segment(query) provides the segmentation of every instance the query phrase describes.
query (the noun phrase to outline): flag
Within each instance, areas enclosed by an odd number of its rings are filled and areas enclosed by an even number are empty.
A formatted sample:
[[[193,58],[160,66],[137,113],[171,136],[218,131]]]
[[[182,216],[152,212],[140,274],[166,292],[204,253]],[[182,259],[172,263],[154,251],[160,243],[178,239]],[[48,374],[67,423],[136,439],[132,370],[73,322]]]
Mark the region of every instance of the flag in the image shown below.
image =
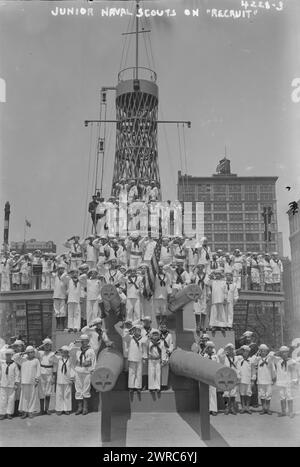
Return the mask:
[[[31,227],[31,222],[26,219],[25,218],[25,223],[26,227],[32,228]]]
[[[160,258],[162,242],[162,237],[160,236],[157,242],[152,256],[151,259],[149,267],[147,269],[145,277],[145,293],[148,298],[150,298],[154,292],[155,280],[156,274],[157,276],[159,266],[158,265]]]

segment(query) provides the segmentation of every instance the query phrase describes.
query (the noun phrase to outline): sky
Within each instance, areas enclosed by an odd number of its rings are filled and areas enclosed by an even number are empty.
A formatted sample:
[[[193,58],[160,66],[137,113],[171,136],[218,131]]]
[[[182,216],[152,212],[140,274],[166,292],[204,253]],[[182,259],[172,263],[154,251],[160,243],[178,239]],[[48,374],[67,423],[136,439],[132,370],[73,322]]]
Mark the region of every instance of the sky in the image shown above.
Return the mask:
[[[213,174],[226,146],[233,173],[243,176],[278,175],[277,190],[279,230],[284,234],[284,254],[289,255],[289,231],[286,213],[289,201],[300,198],[300,134],[299,129],[300,105],[291,100],[292,80],[300,75],[300,2],[296,0],[284,1],[283,11],[261,9],[249,19],[212,18],[205,11],[209,8],[241,8],[238,0],[164,0],[143,2],[143,8],[176,9],[176,17],[155,17],[141,23],[145,29],[152,28],[146,40],[148,55],[141,38],[140,65],[154,67],[158,75],[159,95],[159,119],[191,120],[192,128],[184,130],[186,145],[186,163],[183,151],[179,151],[178,128],[170,125],[160,126],[158,140],[160,174],[164,199],[176,199],[177,170],[193,175],[206,176]],[[98,118],[100,86],[115,86],[120,66],[133,66],[133,48],[128,48],[128,37],[122,61],[123,34],[128,28],[129,17],[102,17],[97,13],[105,6],[126,7],[133,11],[133,2],[88,2],[9,1],[0,3],[0,77],[6,81],[6,103],[0,103],[0,210],[8,200],[11,205],[10,240],[21,241],[24,235],[24,217],[33,224],[26,234],[27,239],[54,240],[60,249],[67,236],[84,233],[87,205],[92,190],[91,175],[93,164],[89,167],[89,153],[93,162],[95,155],[94,130],[84,127],[83,120]],[[110,193],[115,145],[114,125],[107,125],[104,193]],[[94,7],[94,16],[52,16],[51,11],[57,7]],[[108,96],[108,118],[115,118],[114,97],[111,92]],[[199,17],[184,16],[185,8],[199,8]],[[151,57],[149,37],[150,35],[154,61]],[[3,220],[0,214],[0,233],[3,229]],[[292,187],[290,193],[284,188],[288,185]],[[128,49],[126,65],[124,58]]]

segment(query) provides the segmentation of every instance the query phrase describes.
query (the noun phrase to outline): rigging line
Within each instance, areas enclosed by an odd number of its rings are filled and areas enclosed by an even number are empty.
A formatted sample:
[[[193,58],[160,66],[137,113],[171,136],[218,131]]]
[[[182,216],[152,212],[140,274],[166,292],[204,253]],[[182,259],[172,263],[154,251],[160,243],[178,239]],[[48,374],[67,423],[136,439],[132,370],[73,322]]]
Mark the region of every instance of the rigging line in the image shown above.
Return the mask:
[[[179,127],[179,124],[177,123],[178,138],[179,146],[180,164],[182,175],[182,177],[184,177],[183,172],[183,165],[182,156],[181,143]],[[185,182],[184,178],[182,178],[182,182],[183,194],[183,202],[185,198]]]
[[[102,158],[101,173],[101,178],[100,191],[102,197],[103,183],[103,177],[104,165],[104,161],[106,146],[106,122],[104,124],[104,131],[103,135],[104,145],[104,150],[102,154]],[[104,120],[106,121],[107,116],[107,105],[105,102]]]
[[[94,190],[95,194],[98,187],[97,188],[98,182],[98,178],[99,162],[100,150],[99,152],[100,147],[101,129],[101,121],[98,125],[98,131],[96,145],[97,143],[96,156],[95,175],[94,186]],[[100,97],[100,103],[99,120],[102,120],[102,109],[103,103],[102,105],[101,95]]]
[[[122,54],[120,64],[120,70],[121,70],[123,66],[123,62],[124,56],[125,51],[128,39],[128,35],[127,34],[129,31],[131,23],[132,18],[130,18],[127,23],[127,26],[125,38],[123,43]],[[133,4],[129,7],[132,9]],[[132,2],[131,2],[132,4],[134,3]]]
[[[90,174],[91,162],[92,151],[93,131],[93,124],[91,124],[90,131],[90,135],[89,154],[88,164],[87,179],[87,183],[86,196],[84,206],[84,215],[83,234],[84,234],[86,228],[87,210],[88,197],[89,193]]]
[[[129,51],[131,47],[132,35],[132,34],[128,36],[127,47],[124,63],[125,68],[128,58]],[[130,24],[130,28],[133,27],[134,23],[135,16],[133,15],[131,18]]]
[[[186,147],[185,132],[185,128],[183,123],[182,127],[183,143],[183,148],[185,160],[185,168],[186,174],[188,173],[187,160],[187,152]]]
[[[146,52],[147,59],[149,68],[151,68],[151,63],[149,54],[147,44],[147,37],[144,37],[148,34],[146,33],[144,34],[142,34],[144,42],[144,44]],[[146,25],[144,21],[145,20],[141,21],[142,28],[145,29],[146,29]]]

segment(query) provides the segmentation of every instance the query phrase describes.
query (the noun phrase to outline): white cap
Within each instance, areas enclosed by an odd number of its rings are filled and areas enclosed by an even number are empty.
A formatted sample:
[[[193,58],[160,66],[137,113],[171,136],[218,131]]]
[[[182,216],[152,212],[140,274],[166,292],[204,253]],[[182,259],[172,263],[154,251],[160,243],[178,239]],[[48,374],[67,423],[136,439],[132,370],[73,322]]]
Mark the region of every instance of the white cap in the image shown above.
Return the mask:
[[[144,316],[146,317],[142,318],[142,321],[150,321],[151,323],[152,320],[150,316]]]
[[[22,340],[17,340],[13,342],[12,346],[19,346],[24,344]]]
[[[201,336],[203,340],[204,337],[205,339],[209,339],[210,338],[208,334],[205,333]]]
[[[157,329],[153,328],[150,332],[150,336],[154,334],[160,334],[160,331]]]
[[[286,352],[290,350],[289,347],[285,346],[281,346],[279,350],[279,352]]]
[[[44,344],[51,344],[52,346],[52,340],[50,338],[46,338],[41,342]]]
[[[243,333],[242,337],[251,337],[253,334],[253,332],[251,331],[247,331]]]
[[[69,352],[70,348],[69,350],[69,346],[65,345],[61,347],[61,351],[64,351]]]
[[[142,329],[142,325],[138,324],[133,324],[132,328],[135,329],[135,328],[138,329]]]
[[[98,324],[102,324],[102,319],[98,317],[99,318],[95,318],[92,322],[91,324],[94,325]]]
[[[10,354],[11,355],[15,354],[14,353],[13,349],[9,348],[7,349],[6,349],[4,353],[6,354],[4,355]]]
[[[90,339],[88,335],[86,334],[82,334],[79,339],[83,341],[84,340],[88,340],[89,342]]]
[[[259,346],[259,350],[269,350],[269,348],[266,344],[262,344]]]
[[[207,341],[206,346],[206,347],[210,347],[215,348],[215,344],[211,341]]]
[[[33,346],[27,346],[25,350],[25,353],[34,352],[35,350]]]
[[[224,348],[226,349],[229,348],[235,349],[235,346],[231,343],[227,343]]]

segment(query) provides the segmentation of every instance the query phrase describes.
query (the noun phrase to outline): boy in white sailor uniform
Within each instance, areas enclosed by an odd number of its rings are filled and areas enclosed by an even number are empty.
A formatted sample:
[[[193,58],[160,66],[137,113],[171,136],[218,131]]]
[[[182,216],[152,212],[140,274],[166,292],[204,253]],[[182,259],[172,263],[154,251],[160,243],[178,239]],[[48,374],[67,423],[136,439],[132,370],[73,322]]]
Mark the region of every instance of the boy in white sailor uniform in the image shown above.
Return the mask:
[[[134,324],[133,329],[132,335],[128,334],[124,339],[128,341],[128,387],[130,392],[136,390],[140,393],[142,386],[142,372],[143,360],[146,355],[146,348],[147,338],[141,336],[141,330],[142,326],[138,324]]]
[[[90,269],[95,268],[97,263],[97,249],[93,244],[95,237],[94,235],[91,235],[85,239],[81,244],[85,251],[85,256],[86,262],[89,268]]]
[[[117,322],[114,326],[115,329],[121,337],[122,339],[122,346],[124,361],[124,371],[128,372],[128,360],[129,340],[125,337],[132,333],[133,325],[132,321],[127,319],[124,322],[122,321]]]
[[[52,365],[55,365],[56,371],[56,389],[55,410],[57,415],[62,415],[63,411],[67,415],[71,414],[72,406],[72,385],[75,379],[75,372],[71,365],[68,346],[62,346],[51,358]]]
[[[279,292],[280,290],[281,275],[283,272],[283,267],[282,262],[279,258],[277,252],[273,252],[271,258],[270,263],[272,270],[272,274],[273,290]]]
[[[217,392],[215,387],[211,386],[209,386],[209,410],[211,415],[216,416],[218,411],[217,404]],[[211,341],[207,341],[206,346],[204,353],[203,358],[207,358],[216,362],[218,362],[218,357],[215,352],[215,344]]]
[[[166,266],[172,263],[173,255],[172,251],[172,247],[173,246],[169,245],[169,238],[167,237],[163,237],[162,242],[160,257],[160,261],[162,262],[164,266]]]
[[[129,254],[129,267],[134,268],[138,268],[142,262],[143,251],[142,244],[142,240],[138,232],[132,232],[129,238],[125,241],[125,245]]]
[[[91,324],[82,328],[81,333],[88,335],[89,339],[89,343],[90,347],[94,350],[97,358],[99,354],[104,348],[112,345],[112,343],[109,339],[105,330],[103,327],[103,323],[101,318],[97,317],[97,318],[93,320]]]
[[[272,394],[272,385],[276,379],[275,374],[275,370],[272,357],[272,353],[271,356],[269,350],[268,345],[262,344],[259,346],[259,350],[256,356],[253,356],[253,361],[255,366],[257,383],[258,385],[258,396],[261,400],[262,408],[260,415],[266,414],[271,415],[270,406]]]
[[[104,281],[100,281],[97,270],[95,269],[90,269],[87,274],[81,275],[81,279],[83,280],[86,287],[86,307],[87,327],[91,324],[94,319],[96,319],[99,313],[99,303],[101,300],[101,296],[100,292]]]
[[[241,347],[242,355],[238,356],[237,361],[237,372],[239,380],[239,388],[241,403],[242,407],[240,413],[252,414],[250,407],[250,401],[252,393],[252,383],[255,379],[255,370],[253,360],[249,355],[251,350],[249,346],[244,345]]]
[[[210,320],[209,324],[213,331],[216,328],[226,328],[225,303],[226,305],[228,294],[228,290],[221,270],[216,269],[214,273],[214,279],[211,280],[211,309]]]
[[[66,248],[70,249],[70,265],[71,269],[78,269],[82,262],[82,248],[79,241],[80,236],[74,236],[70,238],[63,244]]]
[[[21,366],[21,392],[19,406],[19,412],[22,412],[21,418],[23,419],[29,416],[29,418],[33,418],[34,412],[40,412],[40,407],[38,393],[38,389],[41,373],[40,363],[38,358],[36,358],[36,352],[33,346],[28,346],[23,354],[15,354],[14,357],[15,362]]]
[[[12,419],[14,413],[15,407],[15,395],[20,383],[20,372],[18,366],[12,358],[14,353],[13,349],[7,349],[5,352],[5,361],[0,362],[0,420],[4,420],[5,416],[9,419]]]
[[[98,198],[98,202],[99,201],[95,211],[96,217],[96,230],[100,235],[104,235],[105,233],[106,216],[107,212],[108,206],[103,197]]]
[[[78,271],[73,269],[69,273],[70,276],[68,284],[68,298],[67,302],[68,312],[68,330],[71,331],[78,332],[81,327],[81,310],[80,306],[81,290],[81,283],[78,277]]]
[[[55,314],[56,320],[56,326],[58,330],[64,329],[66,324],[66,307],[67,289],[69,278],[67,274],[63,265],[58,265],[57,273],[53,274],[54,279],[53,302],[53,306]]]
[[[148,365],[148,389],[152,392],[160,392],[161,388],[161,370],[162,366],[166,363],[167,357],[166,348],[160,337],[160,332],[156,329],[152,329],[150,333],[149,338],[147,343]]]
[[[168,269],[168,271],[170,275],[171,284],[172,288],[172,294],[176,294],[178,291],[182,289],[191,282],[191,274],[190,274],[184,269],[182,261],[177,261],[174,263],[172,263]]]
[[[282,412],[278,414],[279,418],[287,415],[286,409],[288,404],[288,413],[291,419],[295,416],[293,409],[294,391],[294,387],[299,384],[299,374],[298,376],[296,361],[289,357],[289,348],[286,346],[282,346],[277,353],[273,354],[272,358],[274,362],[276,371],[276,384],[280,390],[281,411]]]
[[[183,238],[179,237],[178,237],[172,242],[173,250],[173,260],[176,262],[180,262],[185,270],[185,267],[186,269],[188,258],[188,249],[187,249]]]
[[[233,326],[234,306],[237,302],[239,297],[238,289],[236,283],[233,283],[233,274],[229,273],[226,276],[227,298],[226,302],[224,303],[225,319],[226,327],[230,330],[231,330]]]
[[[210,271],[211,254],[211,250],[207,243],[207,239],[206,237],[202,237],[199,246],[197,243],[196,245],[198,252],[198,259],[197,264],[203,264],[206,272],[209,273]]]
[[[98,254],[97,269],[100,275],[104,275],[107,272],[106,263],[111,254],[111,248],[108,244],[108,240],[106,236],[102,235],[102,236],[96,238],[92,243],[92,244],[96,249],[98,252]]]
[[[43,340],[42,345],[38,349],[37,356],[40,361],[41,373],[39,387],[39,393],[41,408],[41,413],[44,414],[51,415],[51,412],[49,411],[50,399],[51,395],[53,392],[53,387],[55,380],[53,370],[53,364],[51,360],[55,353],[52,350],[52,343],[51,339],[47,338]]]
[[[171,294],[172,291],[171,286],[171,280],[169,275],[166,271],[164,267],[162,262],[158,262],[158,271],[155,277],[154,284],[153,304],[155,313],[160,316],[161,321],[162,317],[167,315],[167,306],[168,298]]]
[[[141,312],[140,299],[142,291],[143,285],[143,280],[141,275],[138,275],[136,269],[132,268],[129,268],[126,275],[125,279],[126,283],[126,319],[133,321],[140,320],[141,316]]]
[[[90,392],[91,386],[91,374],[94,370],[96,361],[96,356],[94,350],[90,347],[89,342],[89,336],[85,334],[80,336],[81,348],[71,353],[71,364],[74,369],[75,373],[75,398],[78,402],[78,407],[75,416],[80,414],[85,415],[88,413],[88,401],[91,396]]]
[[[173,337],[172,336],[171,332],[169,331],[165,322],[161,322],[160,327],[159,325],[160,335],[161,341],[165,349],[166,353],[165,360],[164,364],[161,369],[161,383],[162,389],[167,389],[168,387],[169,371],[169,358],[174,349]]]
[[[252,256],[249,261],[250,267],[250,271],[251,283],[250,281],[251,286],[251,290],[259,290],[260,288],[260,268],[258,258],[258,254],[255,252],[253,252]]]
[[[195,315],[196,325],[197,326],[199,325],[201,330],[204,330],[206,326],[206,321],[208,304],[209,298],[210,300],[211,293],[209,285],[209,276],[205,271],[205,267],[202,263],[194,267],[193,272],[191,276],[191,282],[199,286],[202,292],[200,298],[195,302],[193,302],[193,310]]]
[[[233,343],[228,343],[224,348],[220,348],[217,353],[220,363],[228,367],[233,369],[237,374],[237,364],[238,358],[235,354],[235,349]],[[225,410],[224,414],[227,415],[230,413],[234,415],[237,415],[235,404],[236,399],[238,391],[238,387],[237,384],[234,388],[229,391],[224,391],[223,396],[225,404]]]
[[[157,241],[152,237],[145,237],[141,240],[140,245],[141,246],[143,253],[143,262],[149,265],[154,252]]]

